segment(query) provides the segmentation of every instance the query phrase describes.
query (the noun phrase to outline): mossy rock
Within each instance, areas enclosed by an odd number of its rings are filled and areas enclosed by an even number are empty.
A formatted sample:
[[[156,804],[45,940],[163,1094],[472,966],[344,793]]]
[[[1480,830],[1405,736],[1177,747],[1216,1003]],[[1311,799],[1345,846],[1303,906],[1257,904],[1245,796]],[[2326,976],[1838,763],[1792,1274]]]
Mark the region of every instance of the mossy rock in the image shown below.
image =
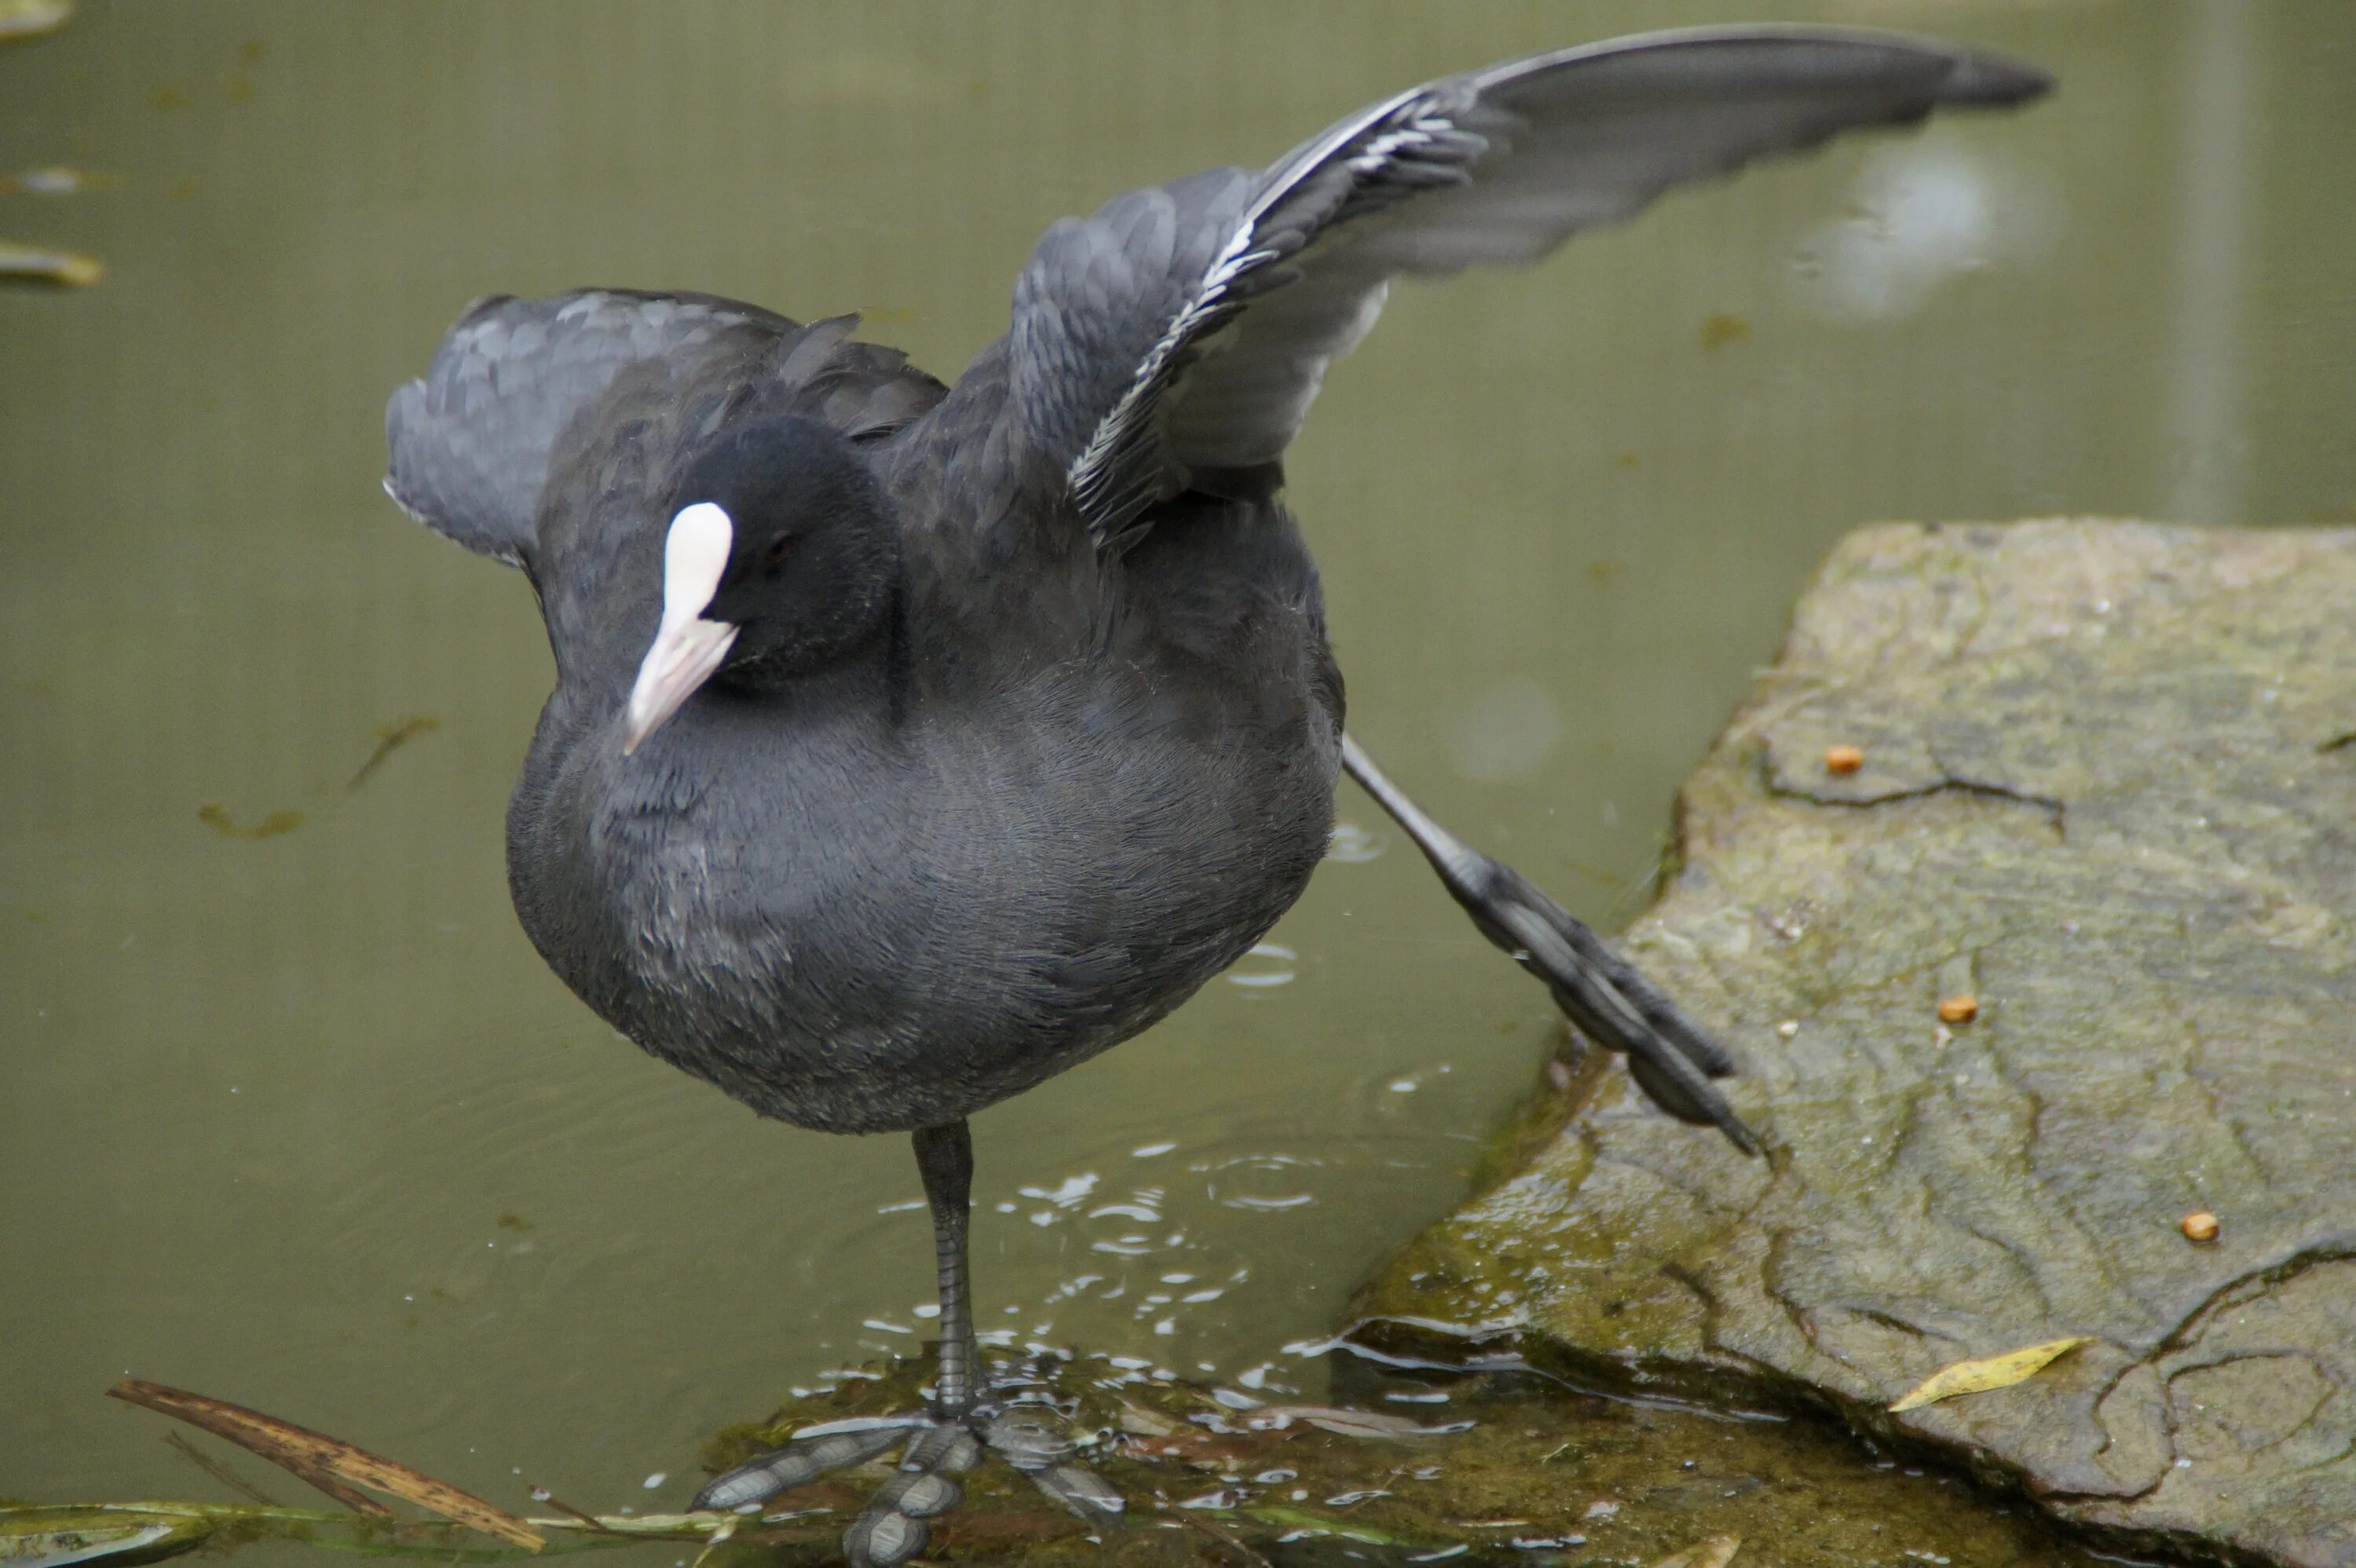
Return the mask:
[[[2055,519],[2007,526],[1874,526],[1846,539],[1800,602],[1785,646],[1681,793],[1672,885],[1628,939],[1630,950],[1735,1047],[1745,1066],[1734,1097],[1772,1151],[1756,1161],[1647,1107],[1616,1066],[1527,1161],[1411,1244],[1362,1296],[1363,1337],[1385,1342],[1506,1339],[1539,1366],[1729,1404],[1827,1409],[1872,1436],[1945,1454],[2119,1547],[2286,1564],[2356,1564],[2356,530],[2229,531]],[[2021,1384],[1892,1414],[1885,1407],[1944,1363],[2079,1334],[2093,1341]],[[2190,1242],[2179,1223],[2195,1211],[2220,1218],[2213,1243]],[[1942,1021],[1941,1001],[1971,997],[1970,1021]],[[1827,765],[1834,747],[1856,747],[1861,766]]]
[[[1001,1392],[1051,1407],[1070,1422],[1087,1464],[1128,1499],[1128,1526],[1100,1541],[995,1459],[968,1473],[966,1506],[939,1520],[925,1561],[1043,1568],[1112,1563],[1173,1568],[1380,1568],[1443,1562],[1463,1568],[1688,1568],[1726,1560],[1790,1568],[1907,1568],[1931,1562],[1967,1568],[2081,1568],[2089,1562],[2018,1504],[1982,1496],[1954,1476],[1858,1460],[1853,1446],[1806,1423],[1730,1420],[1670,1404],[1581,1395],[1517,1368],[1469,1372],[1391,1368],[1344,1357],[1335,1367],[1334,1404],[1298,1404],[1272,1386],[1253,1394],[1115,1369],[1102,1359],[1048,1355],[996,1362]],[[827,1562],[834,1537],[888,1472],[891,1456],[776,1498],[706,1562],[706,1568]],[[807,1424],[912,1409],[930,1364],[922,1360],[873,1365],[831,1391],[795,1398],[767,1421],[720,1433],[704,1458],[714,1471],[776,1445]]]

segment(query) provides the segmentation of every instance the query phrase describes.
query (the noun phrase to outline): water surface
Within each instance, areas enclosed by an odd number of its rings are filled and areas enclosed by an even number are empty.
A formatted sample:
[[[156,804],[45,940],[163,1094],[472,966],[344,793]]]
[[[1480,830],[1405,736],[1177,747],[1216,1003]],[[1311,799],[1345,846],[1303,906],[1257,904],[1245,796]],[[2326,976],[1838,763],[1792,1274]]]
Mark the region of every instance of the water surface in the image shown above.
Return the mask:
[[[1290,464],[1292,496],[1322,556],[1358,734],[1436,814],[1604,923],[1641,911],[1677,782],[1778,637],[1786,605],[1826,546],[1858,521],[2078,512],[2276,524],[2346,516],[2356,490],[2345,414],[2356,388],[2356,187],[2343,177],[2356,14],[2334,4],[1985,3],[1217,5],[321,5],[317,2],[92,4],[56,38],[0,51],[0,172],[64,163],[120,176],[83,196],[0,197],[0,233],[97,253],[111,272],[89,293],[0,294],[0,633],[8,746],[0,755],[0,1492],[56,1499],[212,1494],[142,1416],[97,1397],[124,1371],[235,1399],[370,1445],[509,1504],[533,1480],[589,1509],[683,1503],[699,1438],[830,1367],[916,1342],[931,1285],[926,1223],[905,1145],[777,1129],[621,1043],[548,976],[515,926],[501,872],[500,810],[550,672],[523,582],[408,524],[379,493],[381,402],[473,295],[606,283],[738,293],[802,316],[862,309],[870,333],[949,375],[1002,326],[1011,279],[1043,227],[1132,183],[1273,155],[1336,114],[1435,71],[1644,26],[1767,14],[1916,26],[2019,50],[2060,72],[2062,96],[2030,114],[1858,144],[1662,206],[1530,272],[1402,290],[1371,342],[1333,376]],[[1344,792],[1343,848],[1265,949],[1145,1038],[979,1119],[977,1268],[986,1325],[1182,1371],[1316,1381],[1283,1347],[1318,1336],[1385,1252],[1459,1197],[1481,1136],[1534,1081],[1558,1028],[1545,997],[1483,945],[1365,799]],[[390,729],[410,738],[348,788]]]

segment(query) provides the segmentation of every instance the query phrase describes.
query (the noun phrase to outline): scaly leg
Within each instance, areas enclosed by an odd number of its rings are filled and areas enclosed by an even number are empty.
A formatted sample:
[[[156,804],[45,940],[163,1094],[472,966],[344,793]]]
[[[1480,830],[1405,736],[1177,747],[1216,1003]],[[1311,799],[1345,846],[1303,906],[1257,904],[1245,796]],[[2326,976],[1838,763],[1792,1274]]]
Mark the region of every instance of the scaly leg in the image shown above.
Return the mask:
[[[963,1420],[973,1408],[974,1334],[969,1296],[969,1246],[972,1153],[969,1124],[962,1119],[944,1126],[918,1130],[912,1136],[916,1156],[934,1223],[939,1312],[938,1365],[933,1410],[943,1420]]]

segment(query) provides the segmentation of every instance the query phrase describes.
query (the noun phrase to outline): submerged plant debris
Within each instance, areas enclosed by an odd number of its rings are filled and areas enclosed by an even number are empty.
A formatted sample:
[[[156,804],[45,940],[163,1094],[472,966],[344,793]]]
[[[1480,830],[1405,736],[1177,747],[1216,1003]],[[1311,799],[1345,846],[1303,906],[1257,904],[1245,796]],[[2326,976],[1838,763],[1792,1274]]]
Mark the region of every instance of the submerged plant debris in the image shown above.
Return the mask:
[[[224,805],[218,802],[208,802],[199,805],[197,814],[198,819],[224,838],[258,840],[290,833],[302,827],[306,818],[301,811],[289,808],[271,811],[259,823],[250,826],[241,825],[232,818]]]
[[[1701,347],[1706,351],[1716,351],[1730,344],[1749,338],[1751,335],[1751,325],[1746,318],[1729,313],[1716,313],[1705,317],[1697,334]]]
[[[1799,1568],[1941,1563],[1954,1568],[2060,1568],[2091,1562],[2012,1505],[1984,1496],[1961,1478],[1901,1470],[1804,1423],[1723,1416],[1585,1393],[1516,1367],[1387,1370],[1348,1359],[1334,1366],[1331,1402],[1294,1402],[1291,1391],[1213,1386],[1036,1348],[999,1370],[998,1398],[1049,1409],[1070,1423],[1087,1463],[1128,1499],[1128,1527],[1100,1543],[1008,1466],[988,1462],[966,1477],[967,1505],[936,1523],[928,1561],[1002,1564],[1152,1563],[1184,1568],[1301,1568],[1339,1563],[1724,1568],[1741,1561]],[[536,1511],[522,1519],[392,1461],[251,1410],[157,1385],[126,1381],[111,1392],[204,1427],[300,1476],[365,1485],[444,1517],[422,1520],[392,1514],[238,1501],[0,1506],[0,1568],[56,1568],[91,1561],[126,1563],[270,1541],[451,1563],[484,1563],[664,1541],[703,1568],[798,1568],[838,1560],[840,1533],[890,1469],[893,1454],[778,1496],[745,1513],[592,1514],[533,1491]],[[821,1424],[918,1409],[930,1361],[912,1359],[847,1371],[764,1421],[722,1431],[702,1458],[716,1472]]]
[[[1727,1568],[1736,1556],[1741,1544],[1740,1537],[1722,1536],[1711,1537],[1656,1564],[1655,1568]]]
[[[346,790],[357,790],[376,772],[393,752],[417,737],[439,728],[439,720],[429,716],[412,715],[398,719],[378,727],[375,732],[378,743],[371,753],[347,783]]]
[[[197,1447],[177,1432],[166,1434],[165,1443],[209,1476],[254,1502],[272,1508],[282,1506],[278,1499],[255,1487],[227,1466]]]
[[[1684,1406],[1605,1398],[1505,1363],[1480,1370],[1383,1367],[1345,1355],[1333,1359],[1330,1392],[1225,1387],[1113,1367],[1108,1359],[1037,1349],[1003,1371],[1012,1397],[1050,1406],[1072,1423],[1088,1466],[1128,1498],[1130,1525],[1112,1560],[1210,1565],[1448,1563],[1726,1568],[1743,1541],[1760,1563],[1811,1568],[1945,1560],[1955,1568],[2052,1568],[2090,1561],[2011,1503],[1979,1493],[1962,1478],[1911,1472],[1804,1422],[1708,1414]],[[999,1464],[969,1474],[967,1508],[937,1522],[934,1560],[1083,1563],[1105,1561],[1079,1521],[1054,1510],[1024,1479]],[[787,1405],[766,1422],[723,1431],[703,1456],[716,1472],[822,1422],[914,1410],[927,1362],[881,1365]],[[889,1458],[773,1499],[767,1517],[806,1525],[811,1508],[839,1531],[885,1472]]]

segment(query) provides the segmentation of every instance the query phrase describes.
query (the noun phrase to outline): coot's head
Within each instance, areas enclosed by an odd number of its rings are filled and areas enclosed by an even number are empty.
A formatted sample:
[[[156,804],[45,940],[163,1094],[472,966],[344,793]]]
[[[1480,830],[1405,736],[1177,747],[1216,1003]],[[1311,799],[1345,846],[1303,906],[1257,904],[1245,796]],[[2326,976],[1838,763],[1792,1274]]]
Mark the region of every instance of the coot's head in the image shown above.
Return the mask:
[[[899,536],[889,499],[855,447],[831,428],[798,417],[732,424],[713,437],[690,461],[673,495],[664,552],[663,604],[659,626],[629,696],[624,749],[633,751],[709,679],[749,687],[770,685],[828,665],[870,645],[883,633],[900,571]]]

